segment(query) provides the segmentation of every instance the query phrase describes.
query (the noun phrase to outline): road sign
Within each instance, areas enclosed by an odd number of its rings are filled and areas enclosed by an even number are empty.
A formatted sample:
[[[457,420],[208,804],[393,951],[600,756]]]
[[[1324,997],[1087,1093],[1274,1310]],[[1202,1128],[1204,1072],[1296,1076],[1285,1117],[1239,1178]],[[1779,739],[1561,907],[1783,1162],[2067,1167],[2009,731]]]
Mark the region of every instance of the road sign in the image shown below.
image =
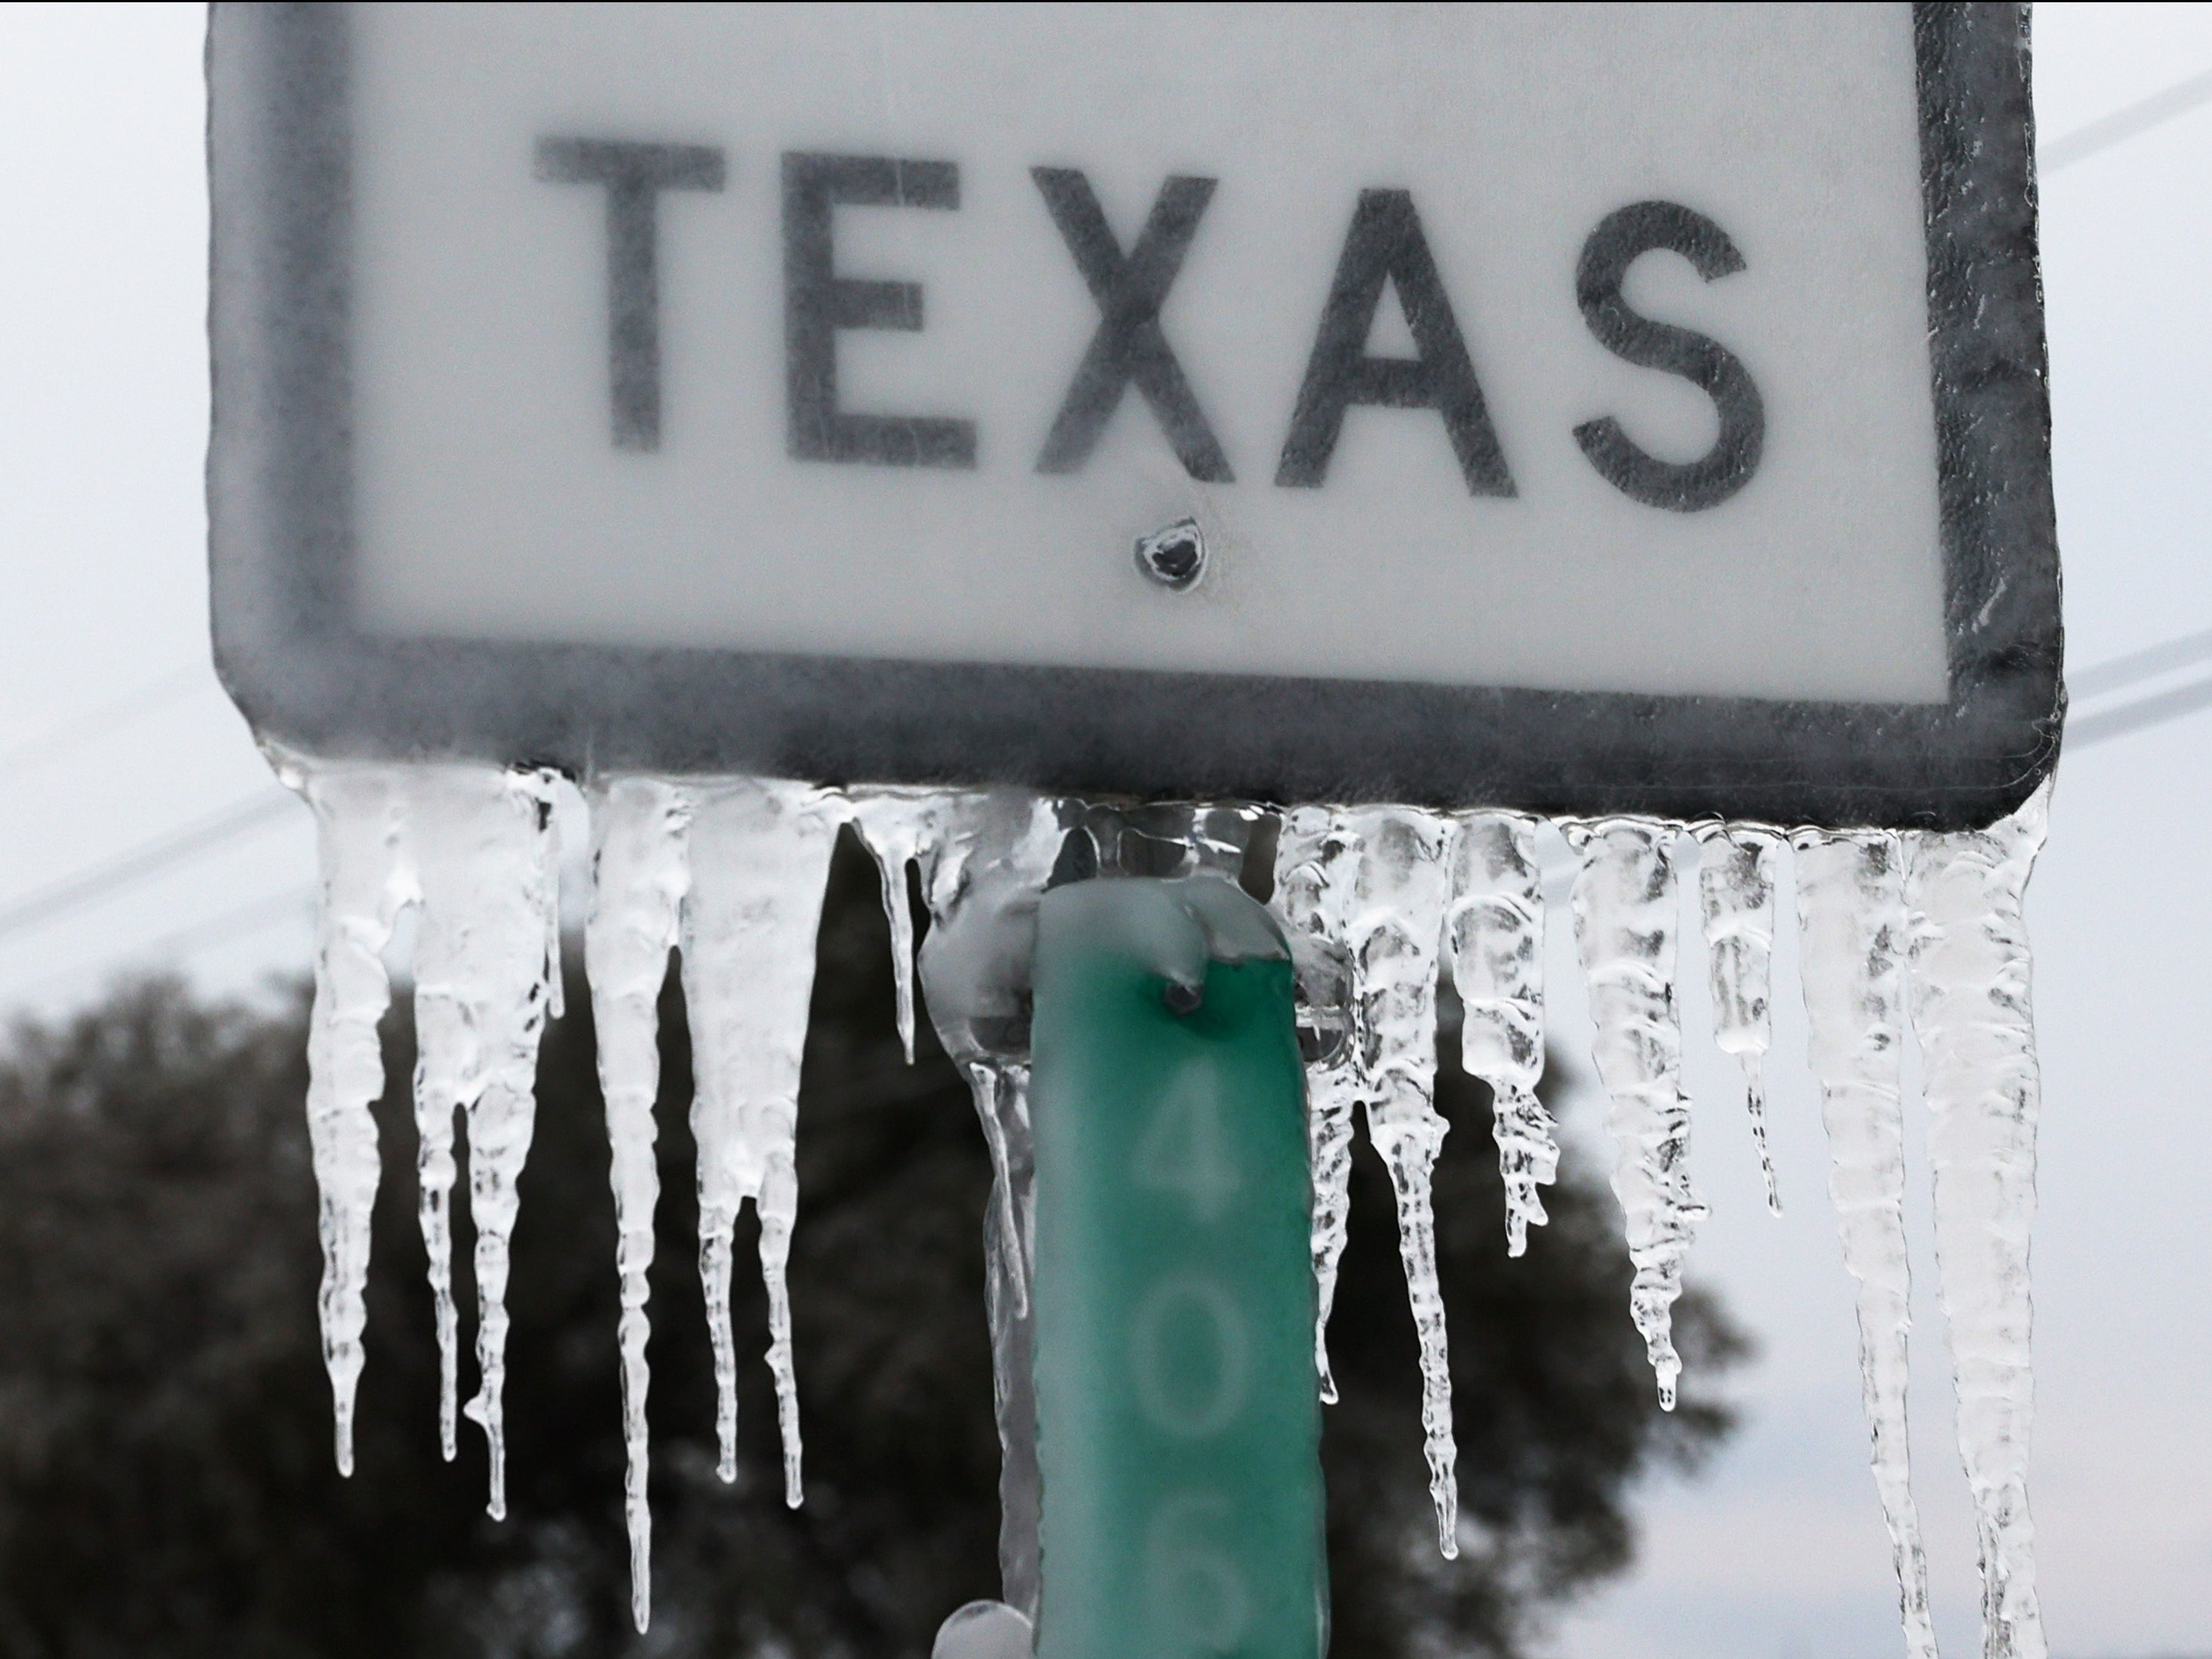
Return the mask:
[[[517,7],[217,6],[211,48],[216,407],[210,489],[217,649],[227,683],[261,732],[313,753],[469,756],[596,769],[750,770],[835,781],[1014,782],[1068,793],[1368,799],[1904,824],[1984,822],[2024,799],[2056,757],[2059,637],[2022,11],[2015,7]]]
[[[1042,1492],[1040,1659],[1124,1659],[1127,1655],[1316,1659],[1326,1650],[1322,1504],[1306,1109],[1288,951],[1262,908],[1219,876],[1169,881],[1111,878],[1067,884],[1045,896],[1038,915],[1033,1104],[1036,1157],[1036,1375]]]

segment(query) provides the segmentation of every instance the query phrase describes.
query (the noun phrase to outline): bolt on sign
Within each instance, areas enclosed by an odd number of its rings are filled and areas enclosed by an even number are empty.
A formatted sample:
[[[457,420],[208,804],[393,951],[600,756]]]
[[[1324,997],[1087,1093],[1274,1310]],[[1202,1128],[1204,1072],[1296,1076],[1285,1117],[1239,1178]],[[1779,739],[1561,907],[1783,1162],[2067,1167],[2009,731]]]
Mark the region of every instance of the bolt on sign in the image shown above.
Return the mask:
[[[2024,44],[2014,7],[801,8],[219,6],[213,27],[215,611],[223,675],[264,736],[319,756],[465,757],[591,770],[741,771],[842,782],[1018,784],[1066,793],[1710,813],[1834,825],[1985,823],[2024,799],[2056,758],[2059,630]]]

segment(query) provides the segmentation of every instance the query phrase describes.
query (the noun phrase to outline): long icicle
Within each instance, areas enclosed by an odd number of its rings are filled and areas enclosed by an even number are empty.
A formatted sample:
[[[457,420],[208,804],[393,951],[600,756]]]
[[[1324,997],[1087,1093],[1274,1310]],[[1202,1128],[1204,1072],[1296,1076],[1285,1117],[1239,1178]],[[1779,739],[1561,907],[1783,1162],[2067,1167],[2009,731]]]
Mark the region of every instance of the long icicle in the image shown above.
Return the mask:
[[[1679,903],[1673,857],[1674,825],[1653,819],[1622,817],[1562,825],[1583,861],[1573,888],[1572,908],[1594,1025],[1593,1059],[1613,1104],[1607,1122],[1620,1149],[1612,1182],[1624,1212],[1633,1273],[1632,1317],[1645,1340],[1663,1409],[1674,1409],[1680,1363],[1672,1339],[1671,1307],[1681,1292],[1682,1265],[1697,1224],[1708,1214],[1688,1181],[1689,1104],[1680,1085],[1680,1030],[1674,990]]]
[[[1545,1065],[1545,1022],[1542,980],[1545,906],[1540,869],[1534,851],[1535,820],[1524,815],[1480,811],[1462,817],[1452,858],[1450,903],[1446,914],[1443,941],[1462,1011],[1462,1068],[1489,1085],[1493,1098],[1493,1133],[1504,1191],[1509,1256],[1525,1254],[1528,1226],[1547,1221],[1539,1188],[1555,1181],[1560,1156],[1553,1118],[1534,1092]]]
[[[1425,1443],[1441,1553],[1447,1560],[1457,1556],[1456,1453],[1445,1313],[1437,1263],[1431,1186],[1433,1169],[1449,1125],[1433,1107],[1438,957],[1449,889],[1449,857],[1455,826],[1441,815],[1413,808],[1388,807],[1346,812],[1343,820],[1361,844],[1350,945],[1361,1084],[1370,1136],[1390,1174],[1396,1201],[1400,1248],[1419,1346]]]
[[[549,909],[557,905],[557,852],[552,835],[550,775],[470,766],[431,766],[410,769],[408,830],[422,895],[416,954],[418,1089],[438,1091],[417,1108],[422,1116],[462,1109],[467,1135],[470,1207],[478,1304],[478,1392],[462,1410],[486,1431],[489,1465],[489,1513],[496,1520],[507,1511],[503,1391],[508,1317],[505,1300],[521,1174],[532,1141],[538,1053],[552,995],[548,962]]]
[[[458,1023],[447,998],[425,998],[422,982],[426,968],[434,979],[442,979],[462,965],[440,961],[439,940],[445,933],[424,922],[418,913],[416,959],[416,1063],[413,1080],[413,1110],[417,1135],[417,1216],[424,1248],[440,1364],[439,1429],[441,1456],[449,1462],[458,1455],[458,1314],[453,1285],[452,1195],[459,1171],[455,1154],[457,1114],[476,1091],[471,1073],[478,1064],[465,1024]]]
[[[1904,1013],[1902,963],[1906,946],[1902,844],[1891,831],[1833,832],[1808,830],[1793,837],[1801,939],[1801,982],[1808,1020],[1808,1061],[1820,1085],[1830,1164],[1829,1187],[1838,1216],[1845,1267],[1856,1283],[1863,1402],[1870,1429],[1873,1471],[1892,1546],[1910,1659],[1936,1659],[1937,1645],[1929,1609],[1927,1570],[1911,1482],[1907,1413],[1910,1267],[1904,1215],[1905,1171],[1900,1076]]]
[[[1747,1109],[1770,1212],[1779,1217],[1783,1207],[1767,1133],[1761,1063],[1771,1043],[1771,988],[1775,906],[1774,867],[1781,838],[1771,830],[1753,825],[1705,823],[1692,829],[1703,848],[1699,884],[1703,936],[1706,945],[1716,1046],[1738,1059],[1745,1078]]]
[[[769,1304],[769,1361],[777,1395],[787,1505],[802,1502],[800,1433],[786,1270],[797,1206],[795,1155],[799,1093],[823,889],[843,802],[811,786],[775,781],[726,780],[692,787],[691,887],[684,914],[683,975],[693,1036],[696,1091],[690,1120],[698,1149],[701,1263],[714,1354],[721,1478],[736,1478],[735,1356],[730,1312],[731,1260],[737,1216],[746,1200],[754,1201],[759,1223],[759,1255]]]
[[[323,1355],[333,1395],[335,1456],[341,1475],[353,1474],[355,1401],[362,1370],[373,1206],[380,1173],[377,1128],[370,1109],[386,1085],[379,1024],[390,1005],[390,982],[381,958],[400,909],[413,896],[402,870],[400,799],[392,775],[381,769],[343,768],[306,771],[287,767],[316,815],[320,871],[314,990],[307,1053],[310,1077],[307,1106],[313,1171],[319,1190],[319,1229],[324,1263],[319,1304]]]
[[[986,1307],[992,1342],[994,1414],[1001,1446],[1000,1553],[1002,1599],[1031,1619],[1038,1613],[1041,1479],[1037,1462],[1032,1315],[1028,1292],[1034,1234],[1034,1161],[1027,1100],[1029,975],[1034,949],[1036,906],[1053,871],[1064,837],[1056,803],[1012,791],[947,794],[927,805],[915,855],[933,925],[919,960],[931,1021],[942,1045],[966,1077],[994,1169],[985,1223]]]
[[[1346,1244],[1355,1114],[1359,1097],[1358,1045],[1353,1037],[1349,960],[1346,940],[1358,861],[1358,845],[1335,824],[1334,814],[1327,807],[1303,807],[1285,813],[1278,841],[1274,902],[1296,960],[1300,1038],[1310,1052],[1306,1068],[1312,1191],[1310,1247],[1316,1284],[1316,1360],[1321,1399],[1332,1405],[1339,1399],[1326,1341],[1342,1254]]]
[[[2041,1093],[2031,1006],[2031,960],[2022,914],[2024,888],[2046,831],[2049,783],[2016,812],[1986,830],[1909,836],[1906,883],[1911,933],[1911,1006],[1921,1052],[1935,1184],[1937,1261],[1958,1401],[1958,1437],[1977,1511],[1982,1582],[1984,1659],[2045,1659],[2047,1647],[2036,1593],[2026,1471],[2033,1413],[2029,1241],[2035,1205],[2035,1141]]]
[[[655,1247],[654,1217],[659,1194],[654,1110],[660,1079],[658,1003],[679,934],[682,902],[690,880],[687,840],[690,806],[680,789],[665,781],[641,777],[617,780],[596,793],[592,804],[593,900],[585,939],[596,1036],[597,1058],[611,1149],[610,1178],[617,1228],[617,1265],[620,1289],[619,1343],[625,1462],[624,1508],[630,1548],[633,1620],[641,1634],[648,1628],[651,1599],[648,1396],[649,1273]]]

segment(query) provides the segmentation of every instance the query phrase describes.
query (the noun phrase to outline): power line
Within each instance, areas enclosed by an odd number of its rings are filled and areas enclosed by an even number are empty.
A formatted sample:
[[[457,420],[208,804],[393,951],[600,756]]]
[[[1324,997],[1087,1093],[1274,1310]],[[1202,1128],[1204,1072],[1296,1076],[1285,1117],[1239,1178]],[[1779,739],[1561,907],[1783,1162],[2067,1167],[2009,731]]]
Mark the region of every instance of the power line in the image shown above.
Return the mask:
[[[2069,720],[2065,737],[2067,749],[2075,750],[2150,727],[2212,706],[2212,679],[2209,678]],[[2067,676],[2069,690],[2077,696],[2093,697],[2212,659],[2212,630],[2203,630],[2122,654]]]
[[[259,932],[275,923],[294,917],[311,921],[317,887],[313,884],[251,901],[203,921],[170,933],[124,954],[125,961],[132,957],[160,963]],[[117,958],[103,957],[7,993],[7,1001],[18,1004],[32,1001],[57,987],[80,982],[86,975],[118,969]]]
[[[2208,70],[2038,147],[2037,171],[2045,178],[2089,157],[2121,144],[2212,101],[2212,70]]]
[[[201,855],[274,818],[293,802],[289,793],[264,789],[190,824],[24,897],[0,910],[0,939],[93,902],[116,889]]]
[[[171,704],[178,692],[208,672],[205,664],[193,663],[179,666],[103,705],[69,719],[0,751],[0,775],[16,776],[60,755],[72,752]]]
[[[2124,654],[2067,676],[2069,692],[2077,696],[2092,697],[2212,658],[2212,630],[2204,630]]]
[[[240,905],[203,921],[162,935],[132,953],[141,957],[157,959],[180,956],[256,932],[276,921],[307,913],[318,891],[317,884],[310,884]]]
[[[2212,679],[2206,679],[2069,721],[2065,740],[2068,749],[2077,749],[2169,721],[2212,705]]]

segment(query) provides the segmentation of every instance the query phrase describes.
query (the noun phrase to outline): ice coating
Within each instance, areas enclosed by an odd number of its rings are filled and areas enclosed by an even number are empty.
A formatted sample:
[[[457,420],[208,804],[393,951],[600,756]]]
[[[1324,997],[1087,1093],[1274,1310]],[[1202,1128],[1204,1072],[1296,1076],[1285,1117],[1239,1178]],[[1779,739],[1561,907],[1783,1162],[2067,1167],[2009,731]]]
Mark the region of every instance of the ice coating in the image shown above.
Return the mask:
[[[1935,1188],[1938,1274],[1958,1396],[1958,1437],[1976,1509],[1983,1590],[1984,1659],[2045,1659],[2047,1646],[2038,1604],[2026,1473],[2033,1410],[2029,1237],[2035,1206],[2035,1140],[2041,1092],[2031,1010],[2031,962],[2022,914],[2023,890],[2046,831],[2049,783],[2015,813],[1985,830],[1908,836],[1905,883],[1910,934],[1910,1007],[1920,1048]]]
[[[795,1151],[799,1091],[824,884],[843,802],[826,791],[782,781],[734,779],[702,781],[689,787],[690,884],[682,921],[683,979],[693,1038],[695,1093],[690,1121],[697,1147],[701,1257],[716,1372],[720,1474],[727,1481],[736,1475],[735,1357],[730,1312],[731,1261],[737,1216],[748,1199],[756,1206],[769,1323],[769,1363],[776,1389],[787,1504],[801,1503],[801,1446],[786,1271],[797,1205]]]
[[[1623,1209],[1632,1267],[1632,1314],[1656,1376],[1661,1405],[1673,1410],[1680,1365],[1671,1334],[1671,1306],[1680,1295],[1683,1263],[1697,1224],[1708,1213],[1688,1182],[1689,1103],[1680,1085],[1680,1032],[1674,994],[1678,899],[1672,848],[1677,826],[1655,819],[1624,817],[1563,823],[1569,843],[1583,858],[1571,901],[1595,1030],[1592,1052],[1599,1078],[1613,1101],[1607,1124],[1620,1148],[1612,1184]]]
[[[993,1191],[985,1219],[987,1313],[992,1337],[995,1416],[1002,1449],[1000,1555],[1003,1600],[1030,1617],[1036,1613],[1040,1594],[1038,1539],[1040,1478],[1036,1459],[1032,1320],[1028,1294],[1034,1214],[1034,1162],[1028,1106],[1029,977],[1035,945],[1037,907],[1065,839],[1058,809],[1051,802],[1010,792],[958,793],[940,797],[928,811],[915,855],[933,924],[919,959],[933,1029],[968,1081],[994,1165]]]
[[[1425,1445],[1443,1555],[1456,1557],[1457,1500],[1446,1321],[1436,1261],[1431,1177],[1448,1126],[1433,1105],[1438,953],[1450,883],[1449,854],[1456,826],[1444,816],[1417,808],[1386,806],[1292,812],[1278,848],[1279,882],[1288,897],[1312,887],[1323,896],[1310,908],[1302,896],[1289,900],[1301,913],[1285,912],[1286,933],[1312,937],[1316,930],[1342,950],[1349,969],[1354,1091],[1365,1107],[1370,1136],[1390,1175],[1397,1206],[1400,1245],[1420,1352]],[[1310,853],[1326,861],[1318,879],[1289,859]],[[1340,1111],[1338,1085],[1332,1082],[1326,1113]],[[1316,1137],[1337,1133],[1332,1125],[1316,1127]]]
[[[1871,1434],[1871,1461],[1899,1581],[1901,1613],[1911,1659],[1934,1659],[1936,1652],[1918,1516],[1911,1488],[1906,1406],[1911,1275],[1903,1211],[1905,1171],[1900,1079],[1903,1029],[1903,961],[1906,939],[1902,843],[1889,831],[1800,831],[1793,837],[1801,941],[1801,982],[1808,1016],[1809,1064],[1820,1087],[1830,1165],[1829,1188],[1838,1216],[1845,1267],[1856,1282],[1863,1401]]]
[[[403,781],[380,769],[346,768],[291,774],[313,811],[319,831],[319,902],[308,1048],[310,1079],[307,1104],[324,1267],[319,1300],[323,1356],[332,1389],[336,1462],[342,1475],[352,1474],[355,1400],[362,1370],[373,1207],[380,1172],[377,1133],[370,1107],[384,1091],[385,1073],[378,1025],[390,1002],[390,985],[382,957],[399,912],[412,896],[399,857]]]
[[[654,1213],[659,1194],[654,1110],[659,1084],[658,1001],[680,933],[683,901],[690,885],[690,802],[677,785],[643,777],[616,780],[595,793],[592,804],[593,900],[586,933],[586,961],[592,994],[599,1070],[611,1148],[610,1179],[616,1213],[621,1310],[618,1328],[625,1464],[624,1510],[631,1555],[633,1618],[641,1634],[648,1627],[650,1603],[649,1443],[647,1419],[649,1269],[654,1255]]]
[[[1355,1110],[1359,1097],[1358,1049],[1352,1040],[1349,960],[1344,944],[1358,862],[1358,845],[1340,828],[1328,808],[1301,808],[1285,814],[1278,840],[1275,910],[1283,921],[1297,966],[1297,985],[1302,1046],[1307,1054],[1307,1086],[1312,1189],[1311,1251],[1317,1290],[1316,1353],[1321,1396],[1328,1404],[1338,1399],[1328,1352],[1327,1330],[1348,1228],[1349,1190]]]
[[[1509,1255],[1518,1257],[1526,1250],[1527,1228],[1547,1220],[1539,1188],[1556,1180],[1559,1158],[1553,1118],[1534,1092],[1546,1060],[1542,970],[1545,910],[1540,868],[1534,851],[1535,819],[1526,815],[1483,811],[1463,816],[1452,852],[1449,902],[1443,939],[1462,1011],[1462,1067],[1489,1085],[1493,1097],[1493,1131],[1505,1196]]]
[[[1783,1212],[1766,1129],[1762,1063],[1772,1041],[1770,1003],[1775,907],[1774,869],[1781,838],[1771,830],[1746,824],[1705,823],[1692,828],[1702,849],[1699,890],[1703,935],[1707,949],[1716,1045],[1738,1059],[1745,1076],[1747,1109],[1771,1213]]]
[[[785,1269],[796,1209],[795,1114],[822,895],[837,824],[853,819],[882,871],[910,1056],[913,951],[906,870],[916,867],[933,924],[919,964],[938,1034],[969,1081],[994,1162],[988,1286],[1002,1446],[1002,1569],[1010,1604],[1037,1606],[1036,1488],[1028,1290],[1034,1196],[1027,1109],[1029,988],[1036,903],[1077,830],[1090,834],[1102,868],[1168,857],[1231,872],[1252,825],[1250,809],[1097,809],[1009,792],[834,791],[765,780],[614,778],[593,790],[594,903],[586,936],[617,1218],[626,1504],[639,1628],[649,1611],[645,1274],[653,1254],[658,995],[679,941],[694,1035],[702,1231],[726,1475],[734,1474],[734,1362],[728,1299],[735,1218],[747,1198],[757,1206],[788,1500],[798,1501],[800,1449]],[[2046,1659],[2035,1601],[2024,1478],[2028,1419],[2027,1246],[2038,1097],[2020,896],[2044,830],[2041,796],[2013,819],[1978,834],[1797,833],[1805,994],[1846,1263],[1856,1282],[1867,1410],[1913,1659],[1935,1655],[1905,1449],[1905,1268],[1898,1054],[1906,939],[1915,1026],[1926,1057],[1942,1285],[1960,1392],[1960,1444],[1980,1516],[1987,1659]],[[446,1359],[442,1443],[453,1448],[450,1206],[455,1111],[469,1127],[483,1391],[468,1407],[491,1441],[494,1514],[503,1509],[503,1293],[538,1036],[559,987],[548,777],[485,767],[293,767],[319,823],[322,872],[309,1106],[325,1264],[321,1306],[340,1468],[349,1472],[382,1071],[375,1027],[390,999],[381,958],[401,910],[422,906],[416,965],[422,1223]],[[1429,1183],[1445,1127],[1432,1102],[1438,951],[1467,1010],[1461,1063],[1492,1087],[1514,1255],[1557,1164],[1551,1122],[1532,1093],[1542,1066],[1542,896],[1526,816],[1305,806],[1283,816],[1274,898],[1297,959],[1314,1164],[1317,1366],[1325,1397],[1334,1397],[1323,1335],[1345,1231],[1354,1103],[1392,1176],[1424,1375],[1424,1429],[1443,1553],[1455,1554],[1455,1449]],[[1680,1370],[1668,1327],[1692,1227],[1705,1214],[1690,1186],[1676,1008],[1674,824],[1621,817],[1561,825],[1582,860],[1571,904],[1620,1162],[1615,1174],[1636,1273],[1632,1308],[1669,1407]],[[1766,1050],[1777,837],[1756,828],[1704,824],[1700,896],[1720,1046],[1743,1060],[1758,1130],[1759,1063]]]
[[[1027,1176],[1021,1170],[1027,1139],[1025,1068],[1029,1050],[1029,973],[1035,946],[1036,905],[1052,873],[1064,836],[1057,810],[1050,801],[1018,795],[974,793],[942,797],[929,811],[917,855],[933,927],[920,958],[933,1024],[945,1049],[968,1078],[994,1170],[989,1238],[994,1271],[1003,1270],[1009,1310],[1018,1318],[1028,1317]]]
[[[408,772],[406,840],[422,897],[415,951],[418,1122],[462,1113],[467,1137],[470,1206],[478,1304],[478,1393],[462,1409],[486,1431],[489,1458],[489,1514],[503,1519],[506,1505],[503,1389],[508,1319],[505,1304],[512,1237],[519,1212],[518,1183],[533,1138],[537,1056],[557,975],[548,973],[549,917],[557,905],[557,860],[547,775],[459,765],[414,768]]]

